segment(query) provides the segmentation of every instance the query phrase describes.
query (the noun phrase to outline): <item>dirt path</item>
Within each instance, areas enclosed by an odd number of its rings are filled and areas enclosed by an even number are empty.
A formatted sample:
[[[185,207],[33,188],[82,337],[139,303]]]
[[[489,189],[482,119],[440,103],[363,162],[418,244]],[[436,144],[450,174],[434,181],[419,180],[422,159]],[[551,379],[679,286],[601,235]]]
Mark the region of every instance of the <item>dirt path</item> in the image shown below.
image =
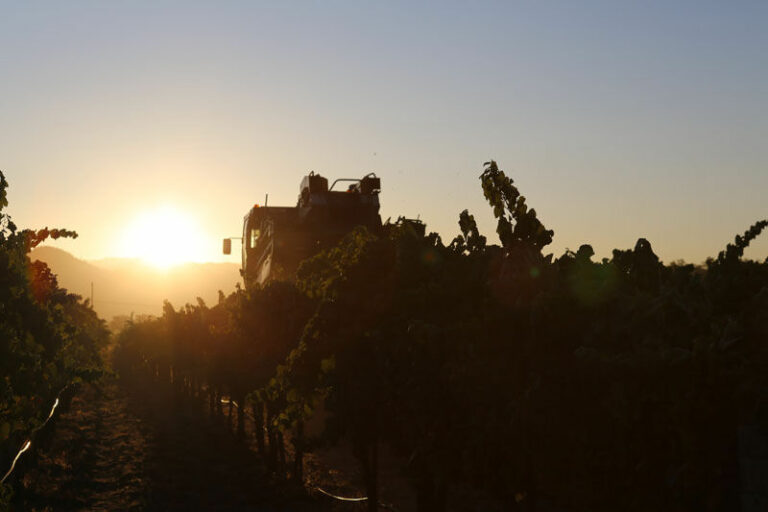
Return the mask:
[[[269,478],[259,457],[231,435],[221,421],[210,420],[197,402],[186,403],[183,399],[172,397],[170,389],[161,395],[156,385],[131,395],[131,406],[153,427],[150,456],[145,467],[149,483],[149,503],[151,510],[211,510],[234,511],[248,510],[269,511],[319,511],[319,506],[301,492]]]
[[[16,504],[17,510],[64,511],[95,510],[144,510],[146,503],[146,488],[144,465],[147,454],[147,437],[138,418],[129,412],[126,401],[115,385],[111,384],[101,387],[85,386],[74,396],[70,409],[56,418],[52,445],[39,453],[37,467],[24,476],[23,482],[26,489],[21,503]]]
[[[38,456],[37,468],[24,477],[25,493],[16,505],[18,510],[51,511],[128,511],[132,510],[169,511],[219,510],[224,511],[316,511],[321,507],[298,490],[268,479],[258,456],[238,443],[221,425],[204,417],[199,407],[184,406],[168,394],[157,393],[156,388],[133,386],[126,392],[114,382],[105,382],[100,387],[86,386],[74,398],[70,410],[58,417],[52,445]]]

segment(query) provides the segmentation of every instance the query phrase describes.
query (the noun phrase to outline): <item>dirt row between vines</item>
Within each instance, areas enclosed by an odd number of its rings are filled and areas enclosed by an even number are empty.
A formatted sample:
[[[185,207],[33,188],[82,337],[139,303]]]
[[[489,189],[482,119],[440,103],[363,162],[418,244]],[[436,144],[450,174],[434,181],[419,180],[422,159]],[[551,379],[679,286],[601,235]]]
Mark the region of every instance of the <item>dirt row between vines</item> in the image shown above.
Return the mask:
[[[97,384],[81,386],[68,408],[57,417],[51,445],[37,451],[34,468],[25,472],[23,479],[23,491],[17,496],[13,510],[42,512],[73,511],[287,511],[294,512],[313,511],[353,512],[367,510],[366,504],[334,501],[317,493],[317,486],[343,496],[363,495],[358,466],[348,446],[329,447],[306,455],[303,487],[269,474],[257,452],[252,418],[246,414],[246,442],[237,440],[233,432],[238,408],[234,408],[234,417],[227,418],[228,406],[222,404],[224,415],[209,416],[207,400],[176,394],[169,384],[139,380],[125,383],[107,377]],[[383,450],[380,489],[385,511],[412,512],[416,509],[414,491],[399,472],[402,462]],[[450,510],[499,510],[498,506],[455,489]],[[290,440],[286,439],[290,458]]]
[[[199,407],[183,406],[168,393],[158,392],[155,387],[135,385],[123,390],[115,381],[107,379],[98,385],[83,386],[72,400],[71,407],[57,418],[52,444],[37,453],[35,467],[23,476],[23,487],[14,504],[14,510],[35,511],[128,511],[135,510],[180,511],[209,510],[234,511],[314,511],[326,508],[301,490],[268,476],[260,458],[235,440],[221,423],[205,418]]]

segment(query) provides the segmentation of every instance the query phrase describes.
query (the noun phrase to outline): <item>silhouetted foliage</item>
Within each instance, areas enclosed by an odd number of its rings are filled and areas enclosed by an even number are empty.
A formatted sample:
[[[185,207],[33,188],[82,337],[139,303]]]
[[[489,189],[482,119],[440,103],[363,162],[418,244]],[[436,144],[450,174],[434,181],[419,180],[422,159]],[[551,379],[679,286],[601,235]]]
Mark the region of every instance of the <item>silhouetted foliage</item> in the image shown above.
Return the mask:
[[[358,228],[338,245],[303,262],[294,280],[225,296],[211,309],[200,303],[177,312],[168,306],[161,320],[130,325],[122,334],[119,356],[123,368],[150,369],[153,375],[175,375],[206,388],[213,410],[224,392],[242,403],[248,393],[258,427],[259,445],[276,471],[286,471],[283,434],[290,435],[296,459],[290,473],[301,478],[301,456],[317,444],[345,439],[353,446],[374,511],[378,495],[378,452],[383,444],[400,454],[417,493],[420,511],[441,511],[463,488],[495,498],[508,510],[532,510],[543,501],[570,510],[727,510],[738,505],[737,430],[745,424],[767,427],[768,351],[768,264],[741,260],[744,249],[768,223],[760,221],[704,267],[661,263],[647,240],[640,238],[633,249],[614,250],[611,258],[595,263],[593,247],[586,244],[557,258],[541,253],[554,237],[503,171],[491,160],[480,175],[482,190],[495,215],[500,245],[489,245],[466,209],[459,216],[460,234],[446,247],[435,233],[424,236],[403,221],[387,227],[380,237]],[[308,433],[305,426],[318,414],[325,419],[322,432]],[[169,361],[174,371],[157,370]]]
[[[55,399],[65,386],[84,380],[94,380],[101,372],[100,350],[106,345],[108,334],[104,322],[100,320],[87,302],[59,287],[56,277],[44,262],[30,262],[28,252],[47,239],[72,238],[77,236],[75,232],[63,229],[19,230],[8,215],[1,211],[8,205],[7,194],[8,182],[0,171],[0,377],[0,478],[7,472],[14,457],[33,431],[45,420]],[[0,488],[0,510],[6,506],[10,495],[8,487]],[[4,484],[9,485],[17,481],[18,475],[14,472]]]

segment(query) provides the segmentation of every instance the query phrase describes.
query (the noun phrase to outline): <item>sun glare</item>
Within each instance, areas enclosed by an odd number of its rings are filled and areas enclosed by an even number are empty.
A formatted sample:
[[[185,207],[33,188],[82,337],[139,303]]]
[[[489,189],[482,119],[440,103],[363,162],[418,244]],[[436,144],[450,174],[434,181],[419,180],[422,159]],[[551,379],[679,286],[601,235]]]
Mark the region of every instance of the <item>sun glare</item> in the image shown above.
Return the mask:
[[[205,257],[205,237],[191,217],[171,207],[163,207],[154,210],[148,211],[136,217],[126,230],[122,240],[121,255],[125,257],[138,258],[155,267],[164,269],[182,263],[194,261],[203,261]]]

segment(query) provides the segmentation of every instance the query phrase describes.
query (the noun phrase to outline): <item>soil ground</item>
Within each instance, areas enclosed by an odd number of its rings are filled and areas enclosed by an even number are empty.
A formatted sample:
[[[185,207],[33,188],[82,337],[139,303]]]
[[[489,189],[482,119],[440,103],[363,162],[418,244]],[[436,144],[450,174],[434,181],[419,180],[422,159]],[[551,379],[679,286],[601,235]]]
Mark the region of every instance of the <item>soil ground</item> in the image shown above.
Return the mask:
[[[153,387],[131,386],[127,390],[108,379],[97,385],[83,386],[72,401],[71,407],[57,417],[52,444],[37,454],[37,464],[23,478],[23,491],[16,499],[13,510],[34,511],[188,511],[203,510],[232,511],[314,511],[326,508],[301,489],[269,477],[259,457],[236,441],[223,424],[206,418],[200,407],[173,400]]]
[[[354,512],[367,510],[366,503],[331,500],[318,492],[318,487],[338,495],[351,497],[364,495],[358,466],[348,446],[342,445],[326,448],[307,455],[304,466],[304,485],[291,484],[284,478],[271,476],[257,453],[253,419],[246,413],[246,440],[237,440],[233,430],[239,407],[230,412],[224,404],[222,414],[209,415],[207,399],[176,395],[169,384],[138,380],[125,382],[106,377],[97,384],[82,386],[75,394],[70,406],[59,413],[49,443],[36,451],[34,465],[24,473],[21,492],[17,492],[12,510],[37,512],[104,511],[199,511],[312,512],[319,511]],[[413,489],[402,475],[402,462],[383,448],[381,453],[380,484],[381,510],[412,512],[416,509]],[[496,504],[454,489],[451,510],[500,510]],[[288,459],[292,455],[287,437]]]

